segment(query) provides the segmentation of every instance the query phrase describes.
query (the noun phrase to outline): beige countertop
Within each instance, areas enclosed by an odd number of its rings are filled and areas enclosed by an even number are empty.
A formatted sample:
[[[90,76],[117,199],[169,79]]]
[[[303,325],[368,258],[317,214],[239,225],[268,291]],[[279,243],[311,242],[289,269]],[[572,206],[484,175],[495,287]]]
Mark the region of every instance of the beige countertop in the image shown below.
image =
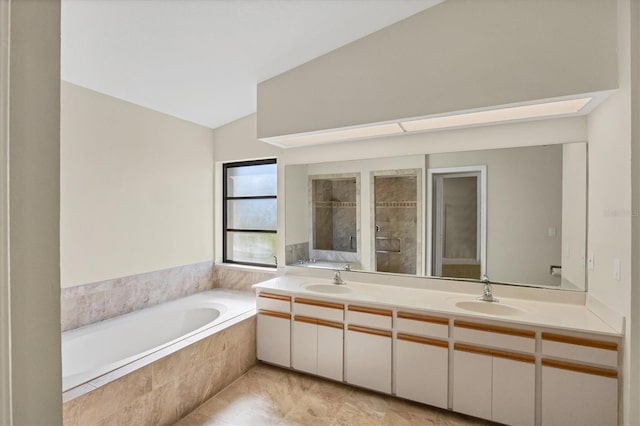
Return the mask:
[[[382,306],[393,309],[404,309],[419,310],[461,317],[499,321],[532,326],[555,328],[569,331],[599,334],[604,336],[621,337],[620,334],[582,304],[536,300],[498,296],[500,301],[496,303],[496,310],[504,310],[506,314],[495,314],[475,311],[494,308],[485,306],[493,303],[476,301],[477,294],[460,292],[413,288],[394,285],[372,284],[361,282],[348,282],[341,294],[310,291],[307,287],[314,284],[333,285],[331,279],[306,276],[284,275],[253,285],[256,290],[345,303],[359,303]],[[459,302],[465,302],[472,310],[461,308]]]

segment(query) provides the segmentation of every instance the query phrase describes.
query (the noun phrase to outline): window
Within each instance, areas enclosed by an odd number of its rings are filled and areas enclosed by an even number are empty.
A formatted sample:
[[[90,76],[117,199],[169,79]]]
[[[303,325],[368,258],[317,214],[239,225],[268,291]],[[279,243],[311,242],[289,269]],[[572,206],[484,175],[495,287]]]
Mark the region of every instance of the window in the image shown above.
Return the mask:
[[[223,261],[227,263],[235,263],[249,265],[276,267],[277,237],[277,186],[276,159],[258,160],[223,164]]]

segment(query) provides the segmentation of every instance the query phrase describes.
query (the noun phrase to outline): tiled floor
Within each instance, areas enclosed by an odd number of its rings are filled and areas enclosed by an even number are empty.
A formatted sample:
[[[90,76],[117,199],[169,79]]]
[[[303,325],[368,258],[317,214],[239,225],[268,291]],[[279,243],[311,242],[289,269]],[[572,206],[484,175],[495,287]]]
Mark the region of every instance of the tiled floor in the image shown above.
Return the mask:
[[[262,364],[259,364],[243,376],[177,423],[182,426],[201,425],[419,425],[489,425],[489,422],[384,395]]]

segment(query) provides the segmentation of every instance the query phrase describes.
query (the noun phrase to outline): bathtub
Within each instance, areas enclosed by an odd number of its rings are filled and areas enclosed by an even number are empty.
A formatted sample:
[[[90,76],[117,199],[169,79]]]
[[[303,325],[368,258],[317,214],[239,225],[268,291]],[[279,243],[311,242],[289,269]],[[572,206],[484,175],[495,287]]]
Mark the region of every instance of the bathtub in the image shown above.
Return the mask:
[[[74,388],[134,363],[140,364],[140,360],[158,358],[172,352],[171,347],[179,349],[185,345],[180,342],[197,340],[199,336],[205,337],[228,325],[233,325],[238,318],[244,318],[249,314],[254,314],[256,305],[253,293],[219,289],[214,289],[89,325],[62,333],[62,353],[63,393]]]

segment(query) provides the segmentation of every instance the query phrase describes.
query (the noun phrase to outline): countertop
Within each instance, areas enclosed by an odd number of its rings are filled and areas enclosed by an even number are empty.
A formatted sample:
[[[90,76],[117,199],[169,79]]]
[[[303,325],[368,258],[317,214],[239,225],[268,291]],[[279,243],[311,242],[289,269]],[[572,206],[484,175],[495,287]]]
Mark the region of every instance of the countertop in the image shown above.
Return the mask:
[[[285,275],[253,285],[253,288],[262,291],[347,303],[359,303],[405,309],[419,310],[463,317],[507,322],[515,324],[562,329],[568,331],[590,333],[614,337],[623,336],[607,324],[585,306],[580,304],[560,303],[500,297],[498,304],[520,310],[508,315],[497,315],[472,311],[458,307],[456,303],[465,301],[474,302],[479,294],[452,292],[357,282],[348,282],[347,287],[353,291],[338,294],[310,291],[304,287],[313,284],[332,284],[331,280],[306,276]],[[477,302],[483,304],[492,302]]]

